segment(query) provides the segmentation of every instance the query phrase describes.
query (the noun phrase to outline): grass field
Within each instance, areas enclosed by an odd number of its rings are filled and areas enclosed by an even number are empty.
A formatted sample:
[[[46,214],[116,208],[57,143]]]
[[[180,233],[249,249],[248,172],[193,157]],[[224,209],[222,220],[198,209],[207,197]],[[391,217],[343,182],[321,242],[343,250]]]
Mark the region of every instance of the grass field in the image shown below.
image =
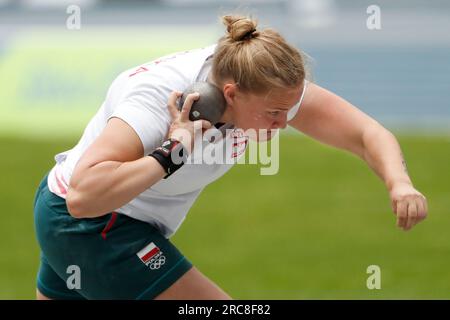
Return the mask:
[[[172,240],[196,266],[237,299],[361,299],[450,298],[450,169],[450,137],[399,137],[414,182],[417,188],[427,196],[429,203],[429,218],[410,232],[403,232],[395,227],[395,218],[391,211],[388,195],[382,183],[363,162],[351,155],[322,145],[310,139],[297,135],[281,137],[280,172],[273,176],[260,176],[257,165],[236,166],[225,176],[205,189],[181,228]],[[54,163],[53,156],[58,152],[69,149],[77,142],[78,138],[55,140],[32,140],[4,137],[0,139],[2,177],[0,181],[0,202],[2,206],[0,229],[0,299],[34,299],[35,279],[39,255],[33,227],[32,200],[39,181]],[[381,290],[367,290],[366,285],[366,267],[374,264],[381,267]]]

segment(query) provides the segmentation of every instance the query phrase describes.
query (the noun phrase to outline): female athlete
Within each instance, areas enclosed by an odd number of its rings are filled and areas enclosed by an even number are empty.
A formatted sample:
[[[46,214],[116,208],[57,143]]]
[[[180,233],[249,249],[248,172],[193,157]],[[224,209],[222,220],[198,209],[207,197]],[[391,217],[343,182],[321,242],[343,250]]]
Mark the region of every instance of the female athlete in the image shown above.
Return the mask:
[[[203,274],[171,243],[170,238],[180,226],[193,203],[205,186],[222,176],[244,152],[247,144],[246,130],[278,130],[290,126],[321,142],[353,153],[366,162],[385,184],[400,228],[408,230],[427,216],[426,198],[415,189],[408,175],[400,147],[394,135],[373,119],[342,98],[305,79],[304,56],[273,29],[258,29],[256,21],[248,17],[224,16],[223,21],[227,29],[226,34],[216,44],[203,48],[172,54],[124,72],[113,81],[103,103],[86,127],[81,138],[73,149],[55,155],[56,164],[44,177],[37,190],[34,203],[35,227],[41,251],[41,260],[37,280],[37,299],[231,299],[229,295]],[[193,102],[199,98],[198,94],[189,94],[180,112],[176,104],[182,93],[191,83],[206,81],[220,88],[226,101],[226,108],[219,122],[213,126],[206,120],[189,121],[189,113]],[[224,153],[224,163],[188,162],[195,154],[195,149],[213,144],[225,144],[231,141],[235,147]],[[196,128],[201,128],[200,133],[212,130],[223,135],[222,140],[194,139]],[[175,152],[185,162],[175,161]]]

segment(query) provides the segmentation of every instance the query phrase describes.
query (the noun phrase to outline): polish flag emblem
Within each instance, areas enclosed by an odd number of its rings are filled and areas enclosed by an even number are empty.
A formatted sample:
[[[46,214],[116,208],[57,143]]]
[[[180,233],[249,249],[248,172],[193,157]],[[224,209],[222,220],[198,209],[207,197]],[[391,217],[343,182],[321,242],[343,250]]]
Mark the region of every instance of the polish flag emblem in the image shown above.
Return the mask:
[[[160,253],[160,249],[152,242],[151,243],[138,252],[137,255],[143,263],[147,265],[147,266],[152,262],[152,258],[156,258],[154,257],[159,256],[158,253]]]

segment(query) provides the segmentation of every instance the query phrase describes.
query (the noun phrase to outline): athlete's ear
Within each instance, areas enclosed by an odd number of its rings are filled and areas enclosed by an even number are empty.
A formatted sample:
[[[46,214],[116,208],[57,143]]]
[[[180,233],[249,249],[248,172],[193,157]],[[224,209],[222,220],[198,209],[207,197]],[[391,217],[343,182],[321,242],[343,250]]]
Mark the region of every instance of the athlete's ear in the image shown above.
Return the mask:
[[[228,106],[233,106],[236,102],[236,100],[238,88],[236,84],[237,83],[231,82],[229,83],[225,83],[223,87],[223,93]]]

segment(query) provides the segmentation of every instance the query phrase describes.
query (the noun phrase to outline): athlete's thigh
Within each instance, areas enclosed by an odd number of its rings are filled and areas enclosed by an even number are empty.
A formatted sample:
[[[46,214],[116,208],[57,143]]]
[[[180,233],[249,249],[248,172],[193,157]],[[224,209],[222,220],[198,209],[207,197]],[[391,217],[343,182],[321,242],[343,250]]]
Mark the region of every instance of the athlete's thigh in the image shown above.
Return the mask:
[[[233,299],[213,282],[203,274],[195,267],[193,267],[167,289],[156,297],[155,300],[228,300]]]
[[[83,300],[85,299],[80,293],[75,290],[71,290],[65,280],[59,276],[49,263],[49,262],[43,253],[41,253],[41,259],[39,269],[37,276],[37,296],[36,296],[38,300],[49,300],[47,299],[56,300]]]
[[[155,300],[174,300],[178,299],[185,300],[229,300],[232,298],[205,276],[196,268],[194,266],[188,271],[170,287],[156,297]],[[36,299],[39,300],[52,300],[40,292],[39,289],[36,289]]]
[[[39,290],[40,289],[36,289],[36,300],[53,300],[48,297],[42,294]]]
[[[39,290],[44,296],[56,299],[67,296],[67,282],[81,296],[88,299],[153,299],[165,292],[161,297],[195,299],[219,299],[228,297],[220,289],[193,267],[189,260],[166,238],[154,226],[114,212],[99,218],[85,219],[74,219],[68,212],[65,200],[51,193],[43,182],[43,187],[35,204],[35,219],[36,231],[40,246],[55,276],[41,278]]]

